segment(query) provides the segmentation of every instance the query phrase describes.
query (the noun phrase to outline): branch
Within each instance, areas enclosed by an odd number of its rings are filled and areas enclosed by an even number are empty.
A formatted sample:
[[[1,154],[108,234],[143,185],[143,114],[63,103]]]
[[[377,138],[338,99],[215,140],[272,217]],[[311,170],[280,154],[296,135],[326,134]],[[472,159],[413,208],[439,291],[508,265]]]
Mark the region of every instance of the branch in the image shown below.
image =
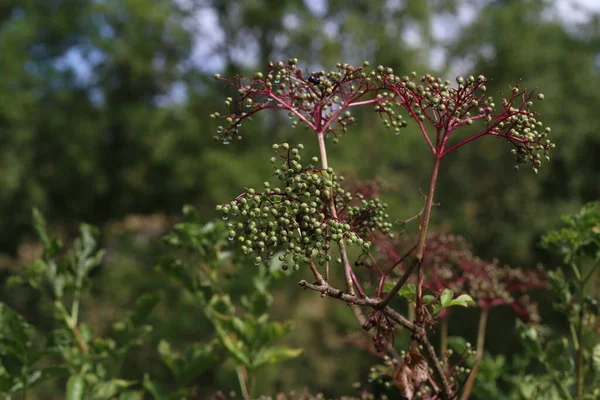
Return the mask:
[[[351,305],[367,306],[375,309],[379,309],[379,300],[367,297],[363,298],[360,298],[355,295],[351,295],[341,290],[332,287],[325,283],[324,285],[312,284],[302,279],[298,284],[300,286],[323,294],[329,297],[341,300]],[[414,331],[416,328],[415,324],[414,324],[390,307],[385,307],[382,311],[392,319],[410,331]]]

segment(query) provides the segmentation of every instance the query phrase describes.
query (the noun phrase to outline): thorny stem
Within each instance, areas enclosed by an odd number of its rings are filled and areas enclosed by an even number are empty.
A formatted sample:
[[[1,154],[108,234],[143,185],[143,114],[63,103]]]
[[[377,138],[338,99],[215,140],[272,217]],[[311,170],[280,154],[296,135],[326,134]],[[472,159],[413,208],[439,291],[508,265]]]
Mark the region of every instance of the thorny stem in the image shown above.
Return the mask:
[[[467,400],[469,397],[472,391],[480,362],[483,356],[484,349],[487,320],[489,312],[489,308],[482,308],[480,316],[478,329],[476,351],[476,356],[474,364],[468,378],[462,395],[460,400]]]

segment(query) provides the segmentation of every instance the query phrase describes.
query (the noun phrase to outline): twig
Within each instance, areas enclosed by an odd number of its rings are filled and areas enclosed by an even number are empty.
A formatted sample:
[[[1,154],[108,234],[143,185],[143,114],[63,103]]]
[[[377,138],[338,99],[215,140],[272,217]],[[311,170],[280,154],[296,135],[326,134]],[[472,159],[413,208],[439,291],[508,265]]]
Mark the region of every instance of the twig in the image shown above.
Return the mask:
[[[472,369],[466,382],[464,391],[461,397],[461,400],[467,400],[471,394],[475,381],[479,365],[480,362],[483,356],[485,340],[485,336],[487,321],[489,310],[486,308],[482,308],[479,322],[477,338],[476,353],[476,357],[475,362]]]

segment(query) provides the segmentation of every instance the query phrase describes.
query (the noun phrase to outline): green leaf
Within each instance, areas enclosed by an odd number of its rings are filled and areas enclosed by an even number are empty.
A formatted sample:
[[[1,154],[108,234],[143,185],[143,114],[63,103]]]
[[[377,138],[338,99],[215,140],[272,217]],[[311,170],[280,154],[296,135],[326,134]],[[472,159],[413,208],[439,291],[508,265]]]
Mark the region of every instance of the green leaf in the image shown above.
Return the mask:
[[[69,376],[69,372],[68,368],[64,367],[49,367],[39,370],[31,371],[27,377],[27,387],[31,388],[45,381],[64,377]],[[22,379],[15,380],[15,383],[11,385],[10,389],[8,391],[12,392],[16,392],[22,390],[24,386]],[[1,388],[0,392],[2,392]]]
[[[188,389],[186,388],[177,390],[177,391],[169,393],[167,389],[157,382],[153,382],[148,374],[145,374],[143,380],[142,385],[145,391],[151,395],[154,400],[180,400],[193,395],[192,389]]]
[[[162,391],[160,387],[151,380],[150,376],[146,373],[144,376],[142,383],[143,388],[149,393],[151,394],[154,400],[161,400],[162,398],[161,393]]]
[[[461,294],[460,296],[447,302],[445,307],[459,306],[466,307],[476,304],[472,297],[467,294]]]
[[[20,315],[15,311],[3,303],[0,303],[0,349],[10,352],[20,358],[25,357],[28,349],[35,334],[34,328]]]
[[[134,326],[138,327],[145,323],[152,311],[160,301],[161,297],[159,292],[155,292],[153,293],[148,293],[143,295],[137,299],[136,304],[135,310],[131,316],[131,320]]]
[[[222,347],[211,344],[203,344],[197,343],[188,347],[185,352],[183,362],[178,371],[177,380],[178,386],[186,386],[194,382],[196,379],[207,371],[213,369],[222,362],[224,361]]]
[[[268,310],[271,305],[273,301],[273,297],[269,293],[265,292],[256,291],[247,296],[248,295],[243,295],[240,300],[241,304],[245,307],[248,312],[255,316],[259,316],[268,312]]]
[[[251,361],[251,357],[248,349],[244,347],[243,343],[238,340],[233,336],[229,334],[222,329],[217,326],[217,330],[218,336],[221,342],[224,346],[230,353],[235,358],[241,363],[248,368],[251,368],[252,364]]]
[[[542,339],[535,326],[531,325],[527,325],[519,321],[517,323],[517,333],[521,343],[522,343],[526,350],[535,357],[541,357],[543,353],[541,343]]]
[[[269,342],[280,338],[292,331],[294,328],[294,323],[290,321],[286,322],[281,322],[273,321],[275,322],[270,322],[265,325],[262,330],[262,333],[259,338],[259,347]]]
[[[115,396],[128,387],[135,384],[135,381],[128,381],[120,379],[114,379],[107,381],[98,383],[93,386],[91,396],[91,400],[109,400]]]
[[[440,297],[440,302],[443,307],[448,307],[448,304],[452,299],[454,295],[454,292],[450,289],[445,289]]]
[[[172,349],[169,342],[163,340],[159,343],[158,350],[162,360],[172,372],[179,386],[184,386],[190,383],[205,372],[213,368],[224,360],[223,359],[220,349],[215,346],[215,343],[203,344],[196,343],[190,346],[186,351],[184,357],[182,357]]]
[[[38,384],[46,381],[65,377],[69,375],[69,371],[67,367],[61,366],[51,366],[41,370],[37,370],[29,375],[27,384],[30,388]]]
[[[96,228],[87,224],[80,224],[80,236],[75,240],[74,249],[76,260],[76,271],[77,276],[83,277],[87,276],[92,269],[100,264],[105,253],[103,250],[96,251],[98,243],[96,238],[99,234]]]
[[[173,350],[170,343],[165,340],[161,340],[158,345],[158,352],[162,360],[176,377],[178,373],[178,367],[176,364],[178,356]]]
[[[73,375],[67,380],[66,396],[66,400],[83,400],[85,392],[85,381],[83,376],[79,374]]]
[[[592,366],[596,374],[600,374],[600,342],[593,347],[592,354]]]
[[[436,298],[432,295],[424,295],[423,298],[423,302],[424,304],[428,304],[434,302]]]
[[[549,341],[545,349],[545,355],[546,359],[551,366],[557,371],[567,371],[569,368],[570,358],[565,356],[568,354],[569,342],[567,338],[564,337],[556,340]]]
[[[467,342],[463,337],[457,336],[449,336],[447,340],[448,346],[448,348],[452,349],[456,354],[461,354],[465,352],[467,348]]]
[[[267,364],[273,364],[278,363],[297,357],[302,353],[303,349],[293,349],[286,346],[275,346],[266,348],[260,350],[256,355],[251,366],[251,369],[256,369]]]
[[[46,220],[41,212],[37,208],[33,208],[32,212],[34,228],[44,248],[44,259],[50,259],[58,255],[62,248],[62,244],[59,240],[49,237],[47,233],[47,227]]]
[[[126,391],[119,394],[118,400],[143,400],[144,396],[144,392],[142,391]]]

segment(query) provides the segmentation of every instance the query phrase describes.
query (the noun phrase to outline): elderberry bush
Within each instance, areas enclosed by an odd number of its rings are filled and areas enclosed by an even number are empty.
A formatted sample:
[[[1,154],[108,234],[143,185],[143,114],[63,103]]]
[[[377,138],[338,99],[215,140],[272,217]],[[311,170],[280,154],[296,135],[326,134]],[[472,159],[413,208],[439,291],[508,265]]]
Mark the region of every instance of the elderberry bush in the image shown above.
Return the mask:
[[[268,264],[278,251],[280,261],[288,261],[281,266],[285,270],[291,267],[297,271],[301,262],[323,265],[333,258],[332,242],[358,246],[367,253],[371,245],[369,238],[372,233],[389,234],[392,224],[388,222],[387,205],[376,198],[367,198],[359,193],[354,195],[342,188],[343,177],[336,175],[331,168],[318,168],[319,159],[315,156],[307,163],[301,155],[304,145],[291,146],[287,143],[273,145],[273,149],[277,154],[270,159],[274,169],[274,183],[265,182],[262,192],[250,187],[229,203],[216,206],[223,214],[223,219],[235,218],[238,222],[228,221],[229,239],[238,241],[244,254],[255,254],[255,264]],[[337,217],[330,213],[332,202],[337,210]]]

